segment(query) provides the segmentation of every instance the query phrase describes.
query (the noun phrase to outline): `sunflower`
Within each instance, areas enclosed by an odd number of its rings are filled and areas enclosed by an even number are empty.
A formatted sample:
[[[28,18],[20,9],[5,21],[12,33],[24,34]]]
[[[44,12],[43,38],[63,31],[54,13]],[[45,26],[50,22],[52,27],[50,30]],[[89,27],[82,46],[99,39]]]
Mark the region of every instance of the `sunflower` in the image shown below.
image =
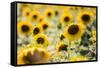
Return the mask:
[[[34,40],[36,45],[38,45],[42,47],[44,47],[48,46],[49,42],[47,37],[45,36],[47,35],[42,34],[38,34],[34,36]]]
[[[54,9],[48,8],[46,10],[45,8],[44,15],[45,13],[45,18],[49,19],[53,19],[55,15],[54,11],[52,10]]]
[[[18,33],[25,34],[23,35],[28,35],[32,33],[32,24],[28,22],[21,21],[17,23],[17,29]]]
[[[69,59],[70,62],[75,61],[87,61],[89,59],[87,57],[83,56],[79,56],[81,55],[77,56],[71,57]]]
[[[57,46],[56,44],[56,48],[57,52],[65,51],[69,50],[67,49],[68,45],[63,42],[60,42]]]
[[[87,25],[93,23],[93,13],[91,11],[87,10],[82,10],[84,11],[80,11],[77,16],[77,21],[80,22],[81,22],[85,25]]]
[[[80,7],[76,6],[69,6],[69,8],[68,6],[69,10],[76,11],[80,10]]]
[[[65,13],[63,13],[60,18],[60,22],[65,24],[66,25],[72,22],[73,21],[73,17],[71,13],[67,12]]]
[[[60,13],[61,12],[57,6],[55,7],[53,7],[54,12],[55,16],[55,17],[59,17]]]
[[[46,21],[43,21],[39,23],[43,31],[44,30],[45,31],[46,30],[50,27],[50,23]]]
[[[25,8],[31,6],[30,4],[21,4],[21,8]]]
[[[17,64],[19,65],[26,64],[26,63],[23,58],[24,58],[24,57],[28,51],[33,51],[35,49],[33,47],[29,48],[29,46],[25,46],[27,47],[20,47],[17,51]]]
[[[27,17],[28,18],[30,16],[31,10],[29,7],[26,7],[22,9],[22,17]]]
[[[90,9],[87,7],[81,7],[79,8],[83,11]]]
[[[59,15],[59,10],[55,10],[54,12],[56,17],[57,16]]]
[[[17,63],[18,65],[27,64],[34,64],[43,63],[47,63],[50,58],[50,54],[48,53],[49,52],[44,49],[39,47],[38,48],[33,46],[32,44],[31,46],[27,46],[19,49],[17,55]]]
[[[43,31],[41,27],[39,26],[41,25],[37,25],[33,27],[33,35],[35,35],[39,34]]]
[[[81,23],[73,23],[69,24],[66,28],[65,26],[64,35],[69,41],[73,41],[78,39],[81,38],[81,37],[85,31],[85,26]]]
[[[44,16],[40,16],[38,21],[39,23],[43,21],[44,21]]]
[[[55,18],[58,18],[60,14],[60,12],[61,12],[57,6],[53,6],[52,8],[53,8]]]
[[[39,11],[35,11],[35,10],[31,12],[29,18],[32,22],[38,21],[40,16],[40,12]]]

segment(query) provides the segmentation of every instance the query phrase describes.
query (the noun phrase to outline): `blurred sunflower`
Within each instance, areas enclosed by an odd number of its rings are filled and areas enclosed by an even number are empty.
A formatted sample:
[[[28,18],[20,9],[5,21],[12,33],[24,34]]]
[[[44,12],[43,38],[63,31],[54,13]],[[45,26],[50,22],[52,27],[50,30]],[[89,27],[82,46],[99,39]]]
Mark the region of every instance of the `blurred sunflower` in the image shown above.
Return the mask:
[[[27,17],[28,18],[30,16],[31,10],[29,7],[26,7],[22,9],[22,17]]]
[[[54,12],[55,16],[55,17],[59,17],[60,13],[61,12],[57,6],[55,7],[53,7]]]
[[[90,8],[86,7],[80,7],[81,11],[88,10]]]
[[[33,35],[35,35],[39,34],[43,31],[41,27],[39,26],[41,25],[37,25],[33,27]]]
[[[32,33],[32,24],[28,22],[21,21],[17,23],[17,29],[18,33],[25,34],[23,35],[28,35]]]
[[[58,16],[59,14],[59,10],[55,10],[54,14],[55,12],[55,16]]]
[[[69,60],[70,62],[75,61],[87,61],[89,59],[87,57],[79,55],[79,56],[70,57]]]
[[[78,39],[81,38],[82,34],[83,35],[85,31],[85,26],[83,24],[79,23],[73,23],[69,24],[66,28],[65,26],[64,32],[64,36],[70,41],[73,41]]]
[[[35,21],[39,21],[40,13],[39,11],[35,11],[35,10],[31,12],[29,17],[30,21],[35,22]]]
[[[54,11],[52,10],[54,9],[48,8],[46,10],[45,8],[44,15],[45,13],[45,18],[49,19],[53,19],[55,15]]]
[[[45,31],[46,30],[50,27],[50,23],[46,21],[43,21],[39,23],[43,31],[44,30]]]
[[[43,63],[47,63],[50,58],[50,54],[44,49],[39,47],[38,48],[33,46],[34,45],[30,46],[27,46],[23,48],[21,48],[18,50],[17,57],[17,63],[18,65],[27,64],[32,64]]]
[[[77,6],[69,6],[69,10],[76,11],[80,10],[80,7],[79,6],[75,7]]]
[[[89,24],[93,23],[93,13],[91,11],[87,10],[85,10],[81,11],[79,14],[78,12],[77,18],[78,22],[81,22],[86,25]]]
[[[24,8],[32,6],[29,4],[21,4],[21,8]]]
[[[45,17],[44,19],[44,16],[40,16],[38,21],[39,23],[43,21],[44,21]]]
[[[65,51],[69,50],[66,48],[68,47],[67,44],[62,43],[64,42],[60,42],[57,46],[56,44],[56,48],[57,52]]]
[[[41,46],[42,47],[44,47],[48,46],[49,42],[47,37],[45,36],[47,35],[42,34],[38,34],[34,36],[35,44]]]
[[[73,17],[71,13],[67,12],[65,13],[64,13],[61,15],[60,22],[65,24],[66,25],[67,25],[73,21]]]

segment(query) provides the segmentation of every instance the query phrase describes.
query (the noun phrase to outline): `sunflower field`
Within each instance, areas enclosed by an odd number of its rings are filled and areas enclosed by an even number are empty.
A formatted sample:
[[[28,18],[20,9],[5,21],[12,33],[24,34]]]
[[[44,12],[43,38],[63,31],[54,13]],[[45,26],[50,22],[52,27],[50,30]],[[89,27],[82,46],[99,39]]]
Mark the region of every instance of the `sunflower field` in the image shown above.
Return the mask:
[[[89,61],[96,60],[96,37],[97,33],[96,24],[96,7],[75,6],[71,6],[53,5],[33,4],[22,4],[18,3],[17,6],[17,63],[18,65],[27,64],[33,64],[48,63],[67,62],[85,61]]]

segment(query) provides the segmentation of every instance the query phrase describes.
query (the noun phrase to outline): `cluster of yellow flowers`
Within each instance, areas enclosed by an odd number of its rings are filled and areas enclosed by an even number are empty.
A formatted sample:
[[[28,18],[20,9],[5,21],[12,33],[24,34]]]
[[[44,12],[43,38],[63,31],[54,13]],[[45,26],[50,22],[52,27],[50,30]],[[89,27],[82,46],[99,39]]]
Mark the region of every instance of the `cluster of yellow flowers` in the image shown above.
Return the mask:
[[[18,43],[17,47],[17,64],[21,65],[22,64],[35,64],[44,63],[63,62],[82,61],[96,60],[96,9],[95,7],[89,7],[71,6],[62,6],[52,5],[26,4],[19,4],[21,3],[17,4],[17,38],[18,36],[17,43]],[[95,49],[93,52],[92,49],[93,48]]]

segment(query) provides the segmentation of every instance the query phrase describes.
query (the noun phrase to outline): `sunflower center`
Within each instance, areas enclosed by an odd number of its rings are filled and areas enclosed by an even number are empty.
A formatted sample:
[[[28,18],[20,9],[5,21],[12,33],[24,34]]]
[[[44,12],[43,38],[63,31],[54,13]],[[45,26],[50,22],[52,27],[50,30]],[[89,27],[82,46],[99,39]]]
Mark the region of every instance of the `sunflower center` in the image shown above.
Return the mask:
[[[67,51],[67,45],[64,44],[60,46],[59,51]]]
[[[44,24],[43,27],[44,30],[48,28],[48,25],[46,24]]]
[[[65,22],[68,22],[70,19],[67,15],[64,19]]]
[[[27,7],[29,5],[23,4],[22,7]]]
[[[84,14],[82,17],[82,19],[85,23],[86,22],[90,21],[90,16],[88,14]]]
[[[37,15],[33,15],[33,19],[37,19],[38,16]]]
[[[48,17],[51,17],[52,14],[49,12],[48,13]]]
[[[27,12],[26,14],[28,17],[29,13],[29,12]]]
[[[23,60],[27,63],[32,63],[34,59],[32,54],[30,52],[28,53],[27,54],[27,55],[23,57]]]
[[[38,45],[39,44],[43,44],[44,43],[44,39],[41,37],[40,36],[37,40]]]
[[[79,29],[78,25],[71,25],[68,29],[68,33],[72,35],[76,34],[79,30]]]
[[[38,20],[41,22],[43,19]]]
[[[28,32],[30,30],[28,26],[27,25],[23,25],[21,29],[23,32]]]
[[[38,34],[40,32],[39,28],[36,27],[33,31],[34,35]]]

